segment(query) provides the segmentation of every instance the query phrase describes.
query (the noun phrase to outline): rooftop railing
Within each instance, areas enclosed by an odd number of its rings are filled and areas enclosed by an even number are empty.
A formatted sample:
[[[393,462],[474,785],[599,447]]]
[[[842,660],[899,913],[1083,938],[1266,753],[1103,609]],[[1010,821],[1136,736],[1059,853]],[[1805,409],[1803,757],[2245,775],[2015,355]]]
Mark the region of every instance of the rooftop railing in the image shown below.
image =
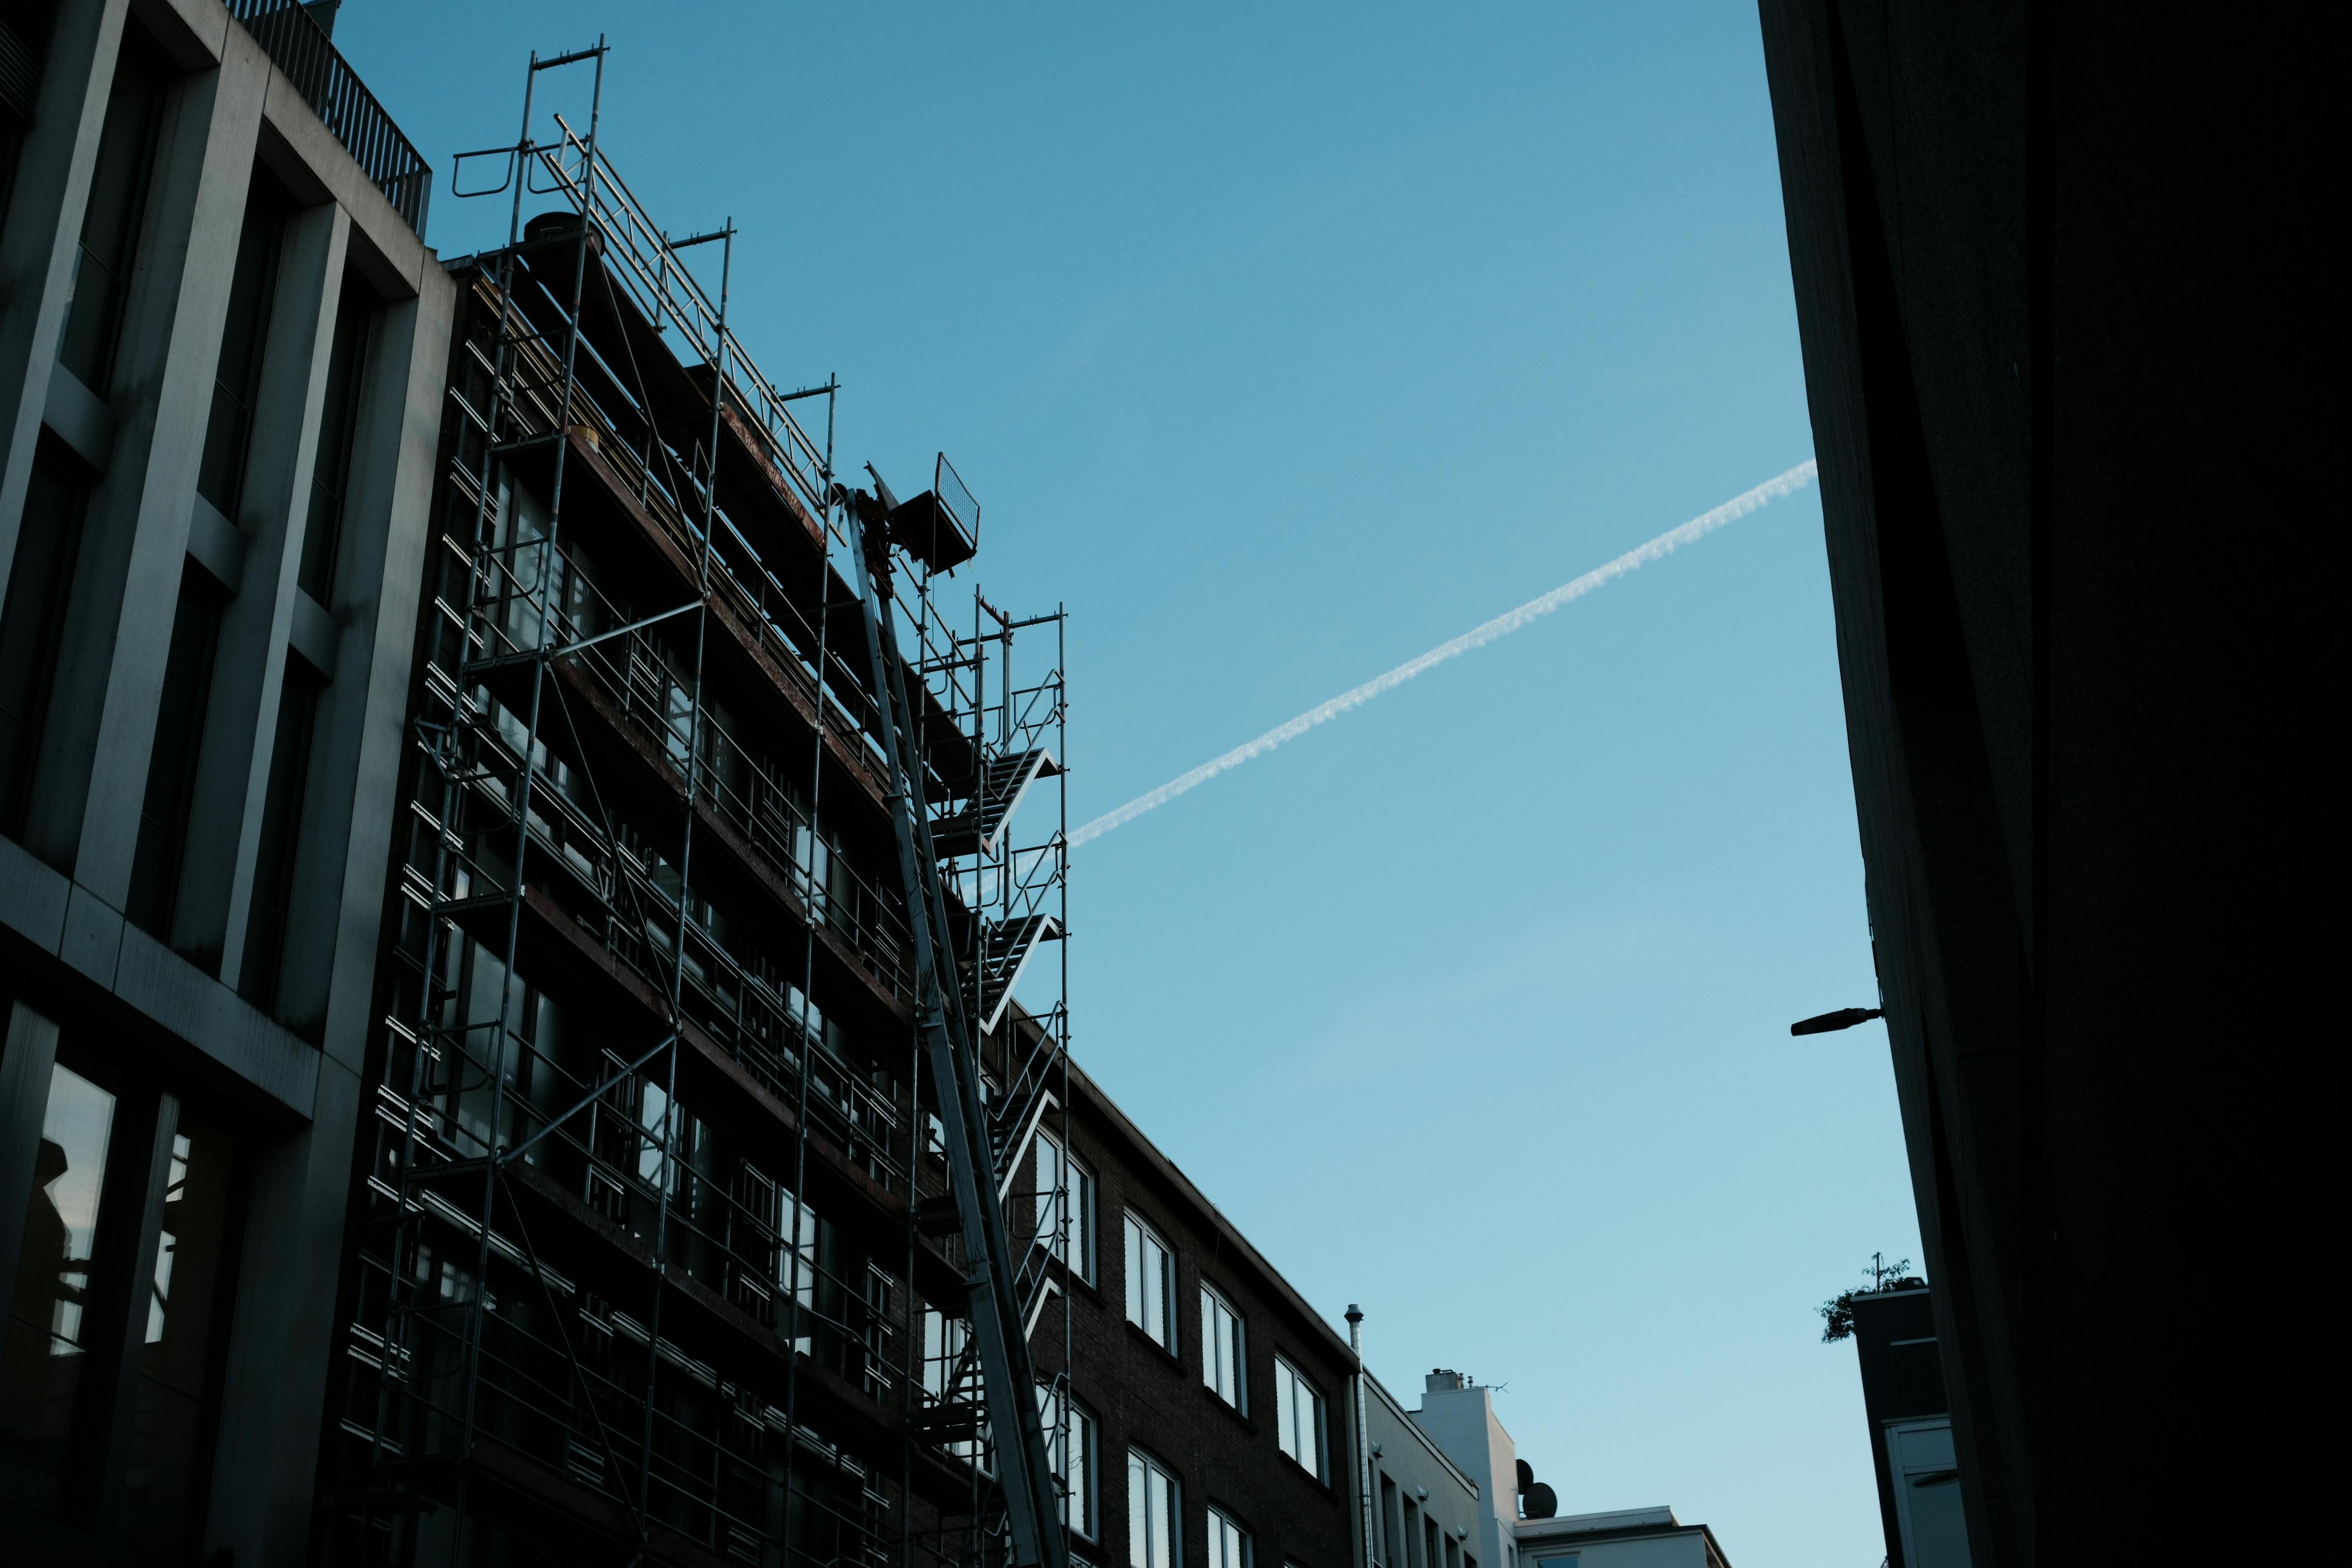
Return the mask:
[[[763,441],[772,462],[789,480],[803,504],[830,526],[828,457],[790,410],[795,395],[782,393],[757,366],[700,280],[677,261],[677,248],[601,149],[590,180],[590,143],[560,114],[553,116],[562,141],[532,148],[538,165],[534,191],[561,194],[587,218],[604,244],[604,259],[656,329],[678,334],[674,345],[682,364],[724,363],[729,383],[727,403]]]
[[[415,234],[423,237],[432,180],[431,170],[299,0],[227,0],[229,10],[269,56]]]

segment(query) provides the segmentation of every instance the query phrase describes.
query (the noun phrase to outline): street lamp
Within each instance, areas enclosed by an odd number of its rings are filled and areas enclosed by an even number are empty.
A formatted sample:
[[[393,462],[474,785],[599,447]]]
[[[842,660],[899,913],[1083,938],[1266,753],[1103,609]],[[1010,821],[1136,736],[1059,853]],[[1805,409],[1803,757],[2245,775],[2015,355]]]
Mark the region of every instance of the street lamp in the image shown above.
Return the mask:
[[[1884,1017],[1883,1009],[1847,1007],[1804,1019],[1790,1026],[1790,1036],[1802,1036],[1843,1030],[1871,1020]]]

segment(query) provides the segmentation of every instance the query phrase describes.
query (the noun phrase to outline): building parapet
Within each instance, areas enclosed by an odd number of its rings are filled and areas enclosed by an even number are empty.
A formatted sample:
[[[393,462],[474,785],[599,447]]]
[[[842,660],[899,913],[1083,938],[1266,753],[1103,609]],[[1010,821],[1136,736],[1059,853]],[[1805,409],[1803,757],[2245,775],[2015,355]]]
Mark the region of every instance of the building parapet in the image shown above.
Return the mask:
[[[227,0],[229,12],[256,40],[416,235],[425,233],[433,172],[300,0]]]

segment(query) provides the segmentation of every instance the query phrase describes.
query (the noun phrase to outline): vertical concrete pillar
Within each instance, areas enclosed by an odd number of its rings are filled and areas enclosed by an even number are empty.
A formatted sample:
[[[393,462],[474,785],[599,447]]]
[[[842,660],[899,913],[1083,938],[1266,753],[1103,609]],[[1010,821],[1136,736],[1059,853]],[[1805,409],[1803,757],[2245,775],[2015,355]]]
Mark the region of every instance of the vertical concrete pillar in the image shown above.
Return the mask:
[[[183,79],[169,102],[144,223],[142,258],[128,300],[112,404],[118,426],[109,472],[92,491],[25,839],[53,864],[72,866],[75,879],[119,909],[127,894],[152,738],[245,201],[268,71],[266,58],[241,36],[215,69]]]
[[[175,942],[232,987],[237,984],[295,600],[301,544],[350,225],[342,210],[331,204],[299,211],[289,222],[266,341],[240,517],[232,520],[244,542],[242,581],[223,616],[191,821],[188,855],[173,930]]]
[[[313,1486],[332,1352],[337,1279],[355,1133],[362,1118],[362,1084],[358,1073],[332,1061],[323,1061],[310,1125],[261,1153],[253,1167],[223,1376],[219,1426],[202,1561],[226,1548],[239,1568],[297,1568],[307,1561]]]
[[[303,851],[310,870],[296,890],[282,991],[282,1016],[305,1026],[316,1022],[328,1052],[360,1071],[373,993],[371,982],[391,838],[415,618],[431,520],[440,403],[456,294],[436,267],[420,294],[387,306],[381,315],[357,411],[343,541],[331,608],[338,625],[335,676],[319,718],[314,794],[319,808]]]
[[[8,1008],[5,1041],[0,1041],[0,1300],[14,1301],[16,1274],[34,1187],[37,1156],[59,1032],[56,1021],[18,1000]]]
[[[62,5],[57,15],[43,77],[37,121],[23,147],[0,250],[0,600],[5,600],[52,369],[70,297],[80,232],[129,0],[107,0],[101,6]]]

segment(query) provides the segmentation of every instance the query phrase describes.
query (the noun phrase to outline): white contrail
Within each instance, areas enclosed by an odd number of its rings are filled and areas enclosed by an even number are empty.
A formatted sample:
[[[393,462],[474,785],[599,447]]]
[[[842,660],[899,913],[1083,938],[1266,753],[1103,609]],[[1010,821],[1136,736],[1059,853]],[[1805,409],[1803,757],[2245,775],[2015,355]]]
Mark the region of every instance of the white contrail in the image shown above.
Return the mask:
[[[1810,484],[1816,476],[1816,462],[1810,458],[1778,476],[1581,575],[1325,702],[1072,831],[1069,841],[1073,847],[1108,833],[1220,774],[1258,756],[1448,660],[1503,637],[1600,586]]]

